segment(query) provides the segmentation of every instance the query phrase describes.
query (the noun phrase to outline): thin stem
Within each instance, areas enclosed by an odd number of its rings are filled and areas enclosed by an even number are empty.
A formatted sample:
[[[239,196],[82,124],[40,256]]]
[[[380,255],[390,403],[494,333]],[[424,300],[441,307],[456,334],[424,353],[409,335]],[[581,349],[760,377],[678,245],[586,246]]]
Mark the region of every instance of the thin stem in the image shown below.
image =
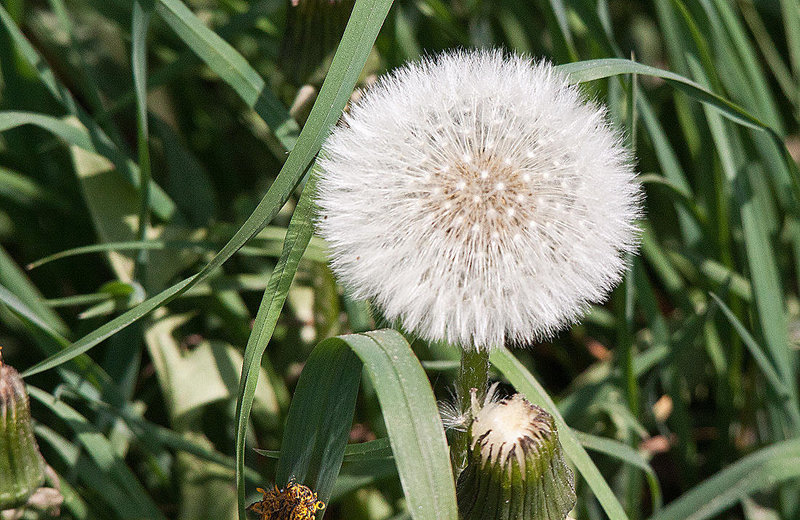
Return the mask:
[[[468,418],[466,426],[466,430],[468,429],[472,420],[470,409],[472,389],[475,389],[478,400],[482,401],[486,394],[488,385],[489,355],[488,350],[463,350],[461,357],[461,366],[456,382],[456,391],[461,414]],[[465,466],[469,443],[469,431],[464,431],[456,431],[451,446],[451,460],[456,478]]]

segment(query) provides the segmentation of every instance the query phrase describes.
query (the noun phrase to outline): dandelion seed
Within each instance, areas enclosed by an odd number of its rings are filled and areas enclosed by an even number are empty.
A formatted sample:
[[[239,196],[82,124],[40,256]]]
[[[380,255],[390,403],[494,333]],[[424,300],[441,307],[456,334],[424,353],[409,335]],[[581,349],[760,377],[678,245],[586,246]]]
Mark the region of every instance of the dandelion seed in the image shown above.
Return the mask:
[[[626,253],[636,250],[638,232],[634,222],[640,215],[641,190],[619,133],[610,127],[603,108],[588,102],[551,65],[494,51],[454,52],[400,68],[382,79],[362,96],[327,140],[321,154],[322,174],[318,184],[319,232],[330,245],[332,269],[356,297],[372,299],[390,321],[398,321],[423,338],[484,350],[503,343],[526,344],[549,336],[579,319],[592,303],[603,301],[624,272]],[[422,170],[430,173],[428,188],[422,191],[412,182]],[[422,153],[429,158],[409,172],[408,165]],[[585,222],[593,232],[583,232],[579,222]],[[357,264],[351,260],[357,252],[364,260]],[[446,195],[430,196],[437,187]],[[440,133],[430,121],[445,126]]]

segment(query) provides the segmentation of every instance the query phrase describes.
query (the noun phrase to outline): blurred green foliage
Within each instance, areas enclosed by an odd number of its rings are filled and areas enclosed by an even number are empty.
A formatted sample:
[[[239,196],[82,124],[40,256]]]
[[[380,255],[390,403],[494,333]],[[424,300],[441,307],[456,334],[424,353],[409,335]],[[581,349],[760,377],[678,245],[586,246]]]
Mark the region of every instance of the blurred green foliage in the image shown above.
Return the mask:
[[[434,461],[415,471],[405,440],[429,441],[437,435],[421,425],[407,426],[387,379],[417,376],[412,355],[405,365],[345,353],[351,385],[328,385],[354,400],[354,416],[325,409],[308,388],[327,388],[319,362],[304,376],[303,413],[289,411],[290,397],[314,345],[328,337],[386,326],[365,302],[354,301],[338,286],[325,262],[325,244],[311,234],[313,203],[301,196],[301,180],[352,91],[406,61],[453,47],[500,47],[565,64],[588,93],[608,104],[613,121],[627,131],[648,194],[641,253],[609,303],[552,342],[494,355],[495,375],[542,405],[557,406],[563,443],[578,473],[576,518],[687,518],[800,519],[800,407],[798,400],[800,221],[800,61],[800,3],[796,0],[535,0],[439,0],[353,1],[209,0],[2,0],[0,12],[0,338],[5,360],[22,372],[71,346],[69,353],[31,371],[27,378],[40,448],[58,478],[64,518],[150,518],[221,519],[237,517],[236,456],[240,459],[241,499],[257,500],[256,489],[300,464],[326,487],[328,519],[444,518],[451,507],[446,496],[430,511],[408,510],[431,490],[409,481],[429,475],[445,491],[445,476]],[[458,353],[447,347],[411,341],[438,399],[447,399]],[[312,431],[362,444],[299,458],[304,434]],[[678,82],[623,61],[595,62],[602,58],[624,58],[676,73]],[[294,443],[275,460],[252,449],[280,450],[285,426]],[[403,339],[384,336],[381,348],[406,353]],[[53,511],[32,506],[20,512],[25,518],[46,518]],[[436,415],[429,405],[419,417]]]

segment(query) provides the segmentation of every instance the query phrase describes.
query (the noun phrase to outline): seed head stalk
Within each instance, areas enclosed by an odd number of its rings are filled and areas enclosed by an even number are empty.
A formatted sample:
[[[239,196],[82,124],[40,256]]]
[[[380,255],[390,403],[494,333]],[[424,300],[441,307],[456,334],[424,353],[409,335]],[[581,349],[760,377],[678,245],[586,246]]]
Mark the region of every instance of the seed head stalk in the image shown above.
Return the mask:
[[[465,466],[470,442],[469,427],[472,421],[471,408],[471,391],[475,389],[477,401],[482,402],[487,393],[489,364],[489,350],[485,349],[462,349],[460,369],[456,381],[457,402],[460,414],[468,419],[463,431],[455,431],[453,441],[451,445],[451,461],[456,479]]]

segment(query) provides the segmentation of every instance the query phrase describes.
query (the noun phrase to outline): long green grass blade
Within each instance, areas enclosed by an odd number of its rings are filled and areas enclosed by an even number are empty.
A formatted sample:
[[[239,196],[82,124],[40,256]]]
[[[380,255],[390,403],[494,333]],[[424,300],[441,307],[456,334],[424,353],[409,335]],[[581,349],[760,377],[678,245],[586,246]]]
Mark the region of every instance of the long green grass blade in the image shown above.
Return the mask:
[[[271,221],[289,197],[292,191],[311,164],[330,128],[338,119],[354,87],[368,54],[391,4],[391,0],[384,0],[376,5],[362,1],[357,3],[323,86],[295,147],[290,153],[278,176],[254,211],[231,239],[200,272],[177,283],[126,312],[85,336],[60,353],[39,363],[25,372],[31,375],[54,367],[91,348],[175,298],[206,278]]]
[[[262,359],[281,312],[300,259],[310,240],[313,231],[312,220],[314,208],[313,198],[316,180],[315,174],[312,170],[288,228],[283,251],[273,271],[264,294],[245,350],[236,408],[236,433],[237,485],[239,501],[239,515],[242,520],[245,514],[244,464],[246,432]]]
[[[245,103],[256,111],[287,150],[293,149],[299,133],[299,127],[260,76],[235,49],[202,23],[180,0],[157,0],[156,7],[158,14],[199,57],[227,83],[236,91]]]
[[[147,36],[150,23],[151,12],[150,7],[139,0],[135,0],[133,4],[132,25],[131,29],[132,41],[131,59],[136,96],[137,136],[138,162],[140,179],[139,184],[140,208],[139,206],[137,239],[141,241],[146,240],[149,221],[151,198],[150,188],[151,180],[150,147],[147,102]],[[137,254],[134,275],[135,279],[143,281],[148,257],[146,249],[140,249]]]
[[[362,364],[358,356],[343,342],[327,341],[317,346],[307,360],[292,399],[284,430],[276,476],[276,484],[281,488],[292,478],[311,487],[323,502],[328,501],[343,460],[349,432],[352,424],[362,369]]]
[[[317,349],[337,352],[343,349],[352,350],[362,362],[377,395],[388,432],[391,449],[400,478],[410,515],[416,520],[457,520],[457,512],[454,486],[445,436],[432,390],[422,367],[404,337],[394,330],[381,330],[328,339],[319,344]],[[290,473],[287,469],[297,464],[294,459],[303,460],[302,452],[303,438],[282,447],[279,469],[279,480],[287,478]],[[325,370],[332,371],[330,366],[316,366],[309,376],[321,378]],[[316,414],[332,414],[331,409],[321,409],[318,402]],[[303,399],[311,400],[304,407],[314,406],[314,400],[304,394]],[[303,431],[300,424],[295,424],[299,436]],[[338,463],[344,455],[344,446],[342,445]]]
[[[213,252],[220,248],[222,244],[206,241],[172,240],[148,240],[144,241],[109,242],[78,247],[58,252],[39,259],[27,265],[27,269],[32,270],[55,261],[76,256],[94,253],[116,251],[132,251],[143,249],[162,251],[169,250],[182,251]],[[264,239],[259,245],[244,246],[237,251],[240,256],[268,256],[279,257],[281,253],[286,234],[286,228],[268,226],[253,240]],[[327,250],[323,241],[317,237],[313,236],[303,257],[316,262],[325,262],[327,258]]]
[[[662,511],[652,516],[650,520],[701,520],[712,518],[734,505],[741,500],[759,491],[769,489],[784,481],[800,477],[800,440],[792,439],[762,449],[742,459],[695,487],[684,495],[666,506]]]
[[[675,73],[625,59],[612,58],[608,59],[587,60],[558,66],[558,70],[567,75],[571,83],[582,83],[621,74],[639,74],[662,78],[679,90],[683,91],[696,99],[713,107],[732,120],[742,125],[757,129],[772,131],[770,127],[742,108],[705,88],[692,80]]]

